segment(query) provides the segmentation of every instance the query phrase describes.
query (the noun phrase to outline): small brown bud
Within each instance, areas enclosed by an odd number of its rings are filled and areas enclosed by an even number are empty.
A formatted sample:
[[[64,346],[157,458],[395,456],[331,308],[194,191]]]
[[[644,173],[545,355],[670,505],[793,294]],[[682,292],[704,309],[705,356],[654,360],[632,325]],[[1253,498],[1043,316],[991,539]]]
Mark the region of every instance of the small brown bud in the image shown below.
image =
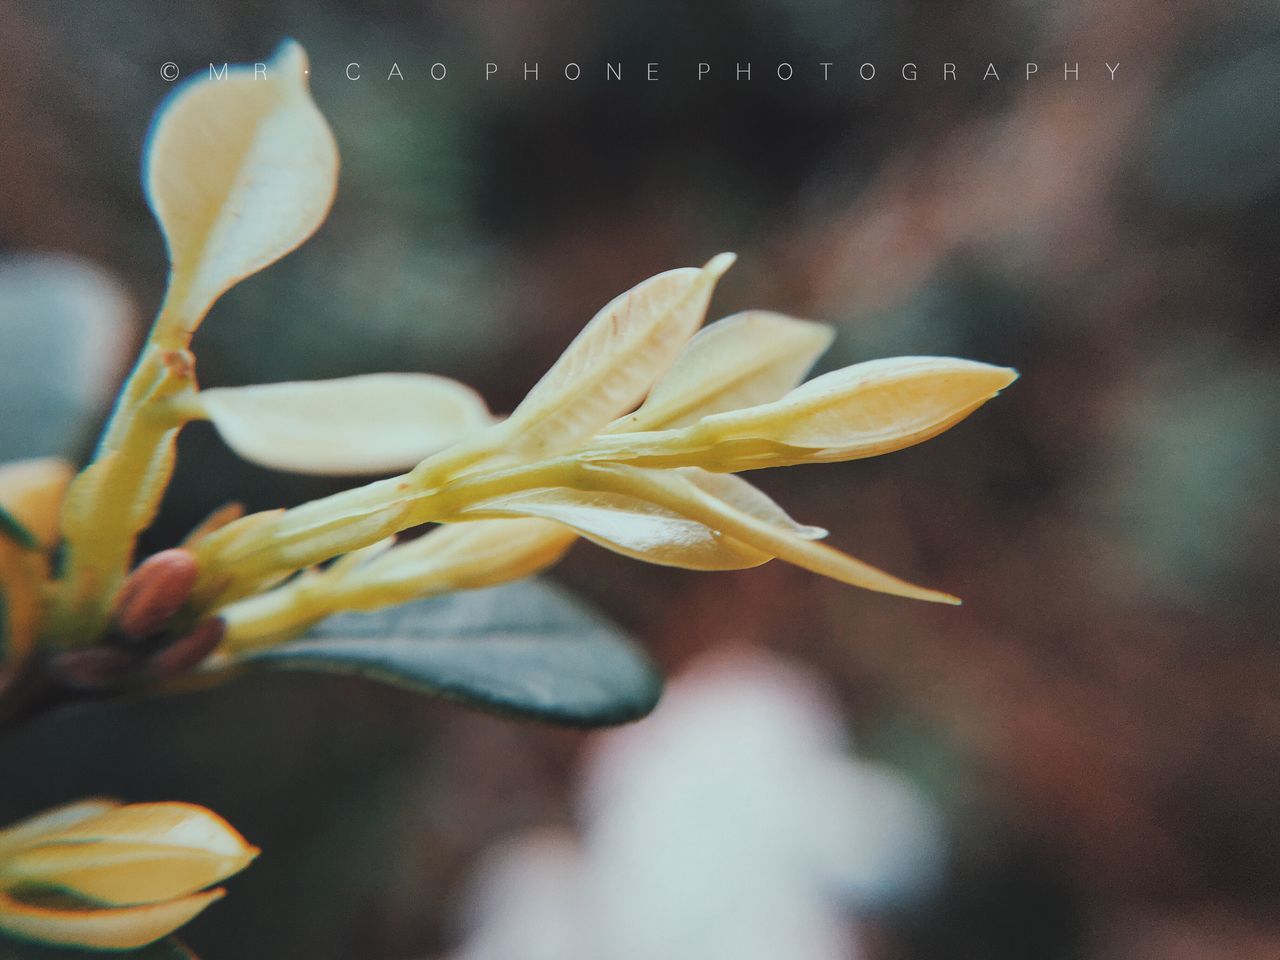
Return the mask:
[[[152,676],[167,677],[187,672],[199,664],[216,649],[226,632],[226,624],[223,619],[215,617],[201,622],[190,632],[152,655],[147,661],[147,669]]]
[[[141,641],[160,633],[189,597],[195,585],[198,571],[194,555],[185,549],[169,549],[153,555],[136,568],[127,578],[120,592],[116,607],[115,623],[121,633],[131,640]]]
[[[55,656],[50,665],[52,673],[63,686],[70,689],[84,691],[102,690],[116,685],[126,679],[136,662],[136,656],[126,651],[112,647],[95,647],[86,649],[66,651]]]

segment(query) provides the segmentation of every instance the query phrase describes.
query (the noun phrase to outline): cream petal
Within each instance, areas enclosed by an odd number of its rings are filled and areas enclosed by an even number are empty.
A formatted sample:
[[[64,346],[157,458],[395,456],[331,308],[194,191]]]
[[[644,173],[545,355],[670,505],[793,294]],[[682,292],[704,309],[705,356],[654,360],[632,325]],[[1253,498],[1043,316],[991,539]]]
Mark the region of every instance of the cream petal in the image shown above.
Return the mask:
[[[751,548],[699,522],[647,501],[619,493],[555,488],[525,491],[477,504],[471,512],[477,516],[531,516],[556,521],[597,544],[618,553],[655,564],[701,570],[730,570],[757,566],[771,559],[771,555]]]
[[[669,367],[702,321],[715,283],[734,261],[733,254],[720,254],[701,269],[683,268],[657,275],[611,301],[588,324],[498,431],[503,453],[522,459],[535,459],[569,449],[594,434],[637,403]]]
[[[876,455],[905,447],[937,434],[1007,387],[1018,375],[1012,369],[956,358],[903,357],[866,362],[841,369],[808,381],[775,402],[706,418],[700,426],[719,440],[750,439],[828,451],[827,459],[845,459]]]
[[[244,868],[259,852],[224,820],[203,807],[182,803],[151,803],[109,807],[105,802],[92,801],[54,812],[16,828],[29,844],[18,850],[6,843],[7,854],[0,863],[0,887],[32,885],[56,888],[103,903],[132,904],[179,898],[218,882]]]
[[[172,267],[168,304],[188,333],[198,324],[209,307],[228,287],[280,258],[306,240],[325,219],[337,188],[338,152],[329,126],[310,97],[307,55],[295,41],[285,41],[261,74],[250,65],[231,66],[222,77],[203,76],[175,91],[157,115],[146,146],[144,179],[148,199],[166,237]]]
[[[102,798],[95,798],[75,802],[47,810],[0,830],[0,859],[9,851],[21,848],[36,842],[43,836],[53,834],[82,821],[95,817],[121,805],[118,801]]]
[[[483,401],[472,389],[447,378],[424,374],[386,373],[323,381],[296,382],[203,390],[194,400],[201,414],[211,421],[226,443],[244,459],[271,468],[309,474],[380,474],[408,470],[433,453],[476,434],[494,422]]]
[[[962,420],[1018,377],[1015,370],[962,359],[905,357],[863,363],[831,372],[799,386],[777,401],[709,416],[681,429],[611,434],[595,438],[581,453],[583,460],[615,462],[650,467],[695,466],[720,473],[807,463],[839,461],[877,456],[925,441]]]
[[[358,591],[364,600],[358,603],[362,610],[371,599],[379,606],[449,590],[482,588],[530,576],[556,563],[577,537],[561,526],[538,518],[466,522],[446,525],[390,550],[356,570],[339,587],[346,592]]]
[[[665,471],[646,470],[614,464],[585,467],[582,472],[584,486],[626,494],[663,506],[678,514],[698,521],[769,555],[847,584],[903,597],[952,604],[960,603],[951,595],[912,584],[832,548],[761,520]]]
[[[614,423],[611,433],[677,428],[717,413],[776,400],[794,388],[831,343],[834,333],[831,327],[766,311],[747,311],[713,322],[694,336],[668,373],[657,383],[638,411]]]

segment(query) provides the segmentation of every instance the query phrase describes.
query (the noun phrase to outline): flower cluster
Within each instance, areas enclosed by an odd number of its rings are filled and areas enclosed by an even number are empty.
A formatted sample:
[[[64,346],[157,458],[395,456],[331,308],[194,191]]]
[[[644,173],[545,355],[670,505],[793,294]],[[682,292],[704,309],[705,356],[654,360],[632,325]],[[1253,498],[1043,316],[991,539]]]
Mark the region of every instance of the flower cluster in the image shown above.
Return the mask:
[[[181,651],[149,664],[153,672],[192,666],[220,645],[225,652],[252,648],[293,636],[338,609],[366,610],[441,592],[493,584],[527,575],[554,563],[578,536],[648,562],[701,570],[738,569],[780,559],[852,585],[917,599],[956,603],[948,594],[916,586],[820,543],[825,531],[798,523],[738,473],[755,469],[876,456],[928,439],[965,417],[1017,377],[1010,369],[962,359],[911,357],[870,361],[801,381],[833,336],[823,325],[760,311],[743,312],[701,328],[714,286],[735,259],[731,253],[648,279],[605,305],[510,416],[496,420],[475,393],[452,380],[423,374],[381,374],[330,381],[199,390],[190,339],[214,301],[230,286],[296,247],[323,222],[336,189],[337,151],[329,127],[309,96],[305,53],[286,42],[265,77],[247,70],[189,84],[161,111],[146,148],[146,187],[170,250],[171,274],[163,307],[90,465],[70,482],[60,464],[26,471],[22,499],[0,487],[0,501],[41,535],[10,537],[0,559],[8,595],[10,654],[20,656],[42,638],[55,648],[87,647],[123,634],[133,654],[67,664],[84,674],[138,667],[137,651],[158,635]],[[218,512],[182,545],[130,571],[137,536],[151,521],[172,471],[175,435],[186,422],[209,419],[232,449],[261,465],[312,473],[404,473],[291,509],[241,516],[234,509]],[[52,581],[45,551],[61,535],[65,560]],[[431,522],[441,527],[409,542],[396,543],[395,534]],[[51,519],[65,487],[59,525]]]

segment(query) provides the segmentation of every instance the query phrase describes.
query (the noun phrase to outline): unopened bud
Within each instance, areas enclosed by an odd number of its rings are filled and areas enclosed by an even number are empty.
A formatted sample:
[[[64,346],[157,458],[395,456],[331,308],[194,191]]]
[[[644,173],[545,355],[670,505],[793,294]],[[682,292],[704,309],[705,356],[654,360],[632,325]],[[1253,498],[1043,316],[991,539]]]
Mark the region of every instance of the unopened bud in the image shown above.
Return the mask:
[[[155,554],[138,566],[127,578],[118,598],[115,615],[115,625],[130,640],[141,641],[160,633],[188,599],[195,585],[198,571],[194,554],[184,549],[174,548]]]

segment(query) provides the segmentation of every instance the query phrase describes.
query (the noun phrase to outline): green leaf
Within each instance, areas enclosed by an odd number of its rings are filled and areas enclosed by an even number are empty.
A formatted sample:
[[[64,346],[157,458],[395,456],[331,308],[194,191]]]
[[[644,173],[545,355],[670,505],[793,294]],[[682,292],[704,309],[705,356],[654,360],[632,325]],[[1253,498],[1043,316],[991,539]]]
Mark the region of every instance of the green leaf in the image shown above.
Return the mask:
[[[427,693],[438,694],[497,712],[580,726],[612,725],[638,719],[653,710],[661,691],[661,676],[642,650],[612,625],[556,587],[543,582],[526,580],[493,588],[449,594],[372,613],[346,613],[327,620],[303,638],[243,656],[241,664],[355,675]]]
[[[81,948],[44,945],[0,936],[0,960],[103,960],[107,958],[118,958],[122,960],[199,960],[192,952],[176,940],[168,938],[135,950],[105,952]]]
[[[0,536],[8,539],[27,550],[34,549],[37,545],[34,535],[4,507],[0,505]]]

